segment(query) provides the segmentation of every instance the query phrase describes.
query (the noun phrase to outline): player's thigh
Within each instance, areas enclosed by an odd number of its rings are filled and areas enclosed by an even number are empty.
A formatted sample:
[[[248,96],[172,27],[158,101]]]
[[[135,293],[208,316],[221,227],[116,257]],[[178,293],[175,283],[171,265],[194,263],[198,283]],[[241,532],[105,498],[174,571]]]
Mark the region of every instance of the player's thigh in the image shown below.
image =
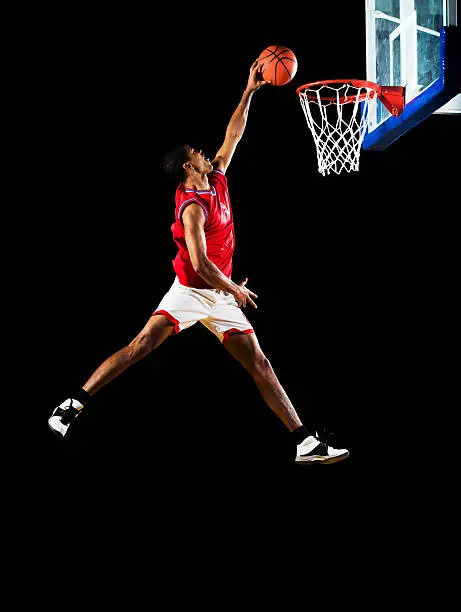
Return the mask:
[[[150,318],[144,327],[134,339],[131,344],[140,344],[144,345],[151,350],[159,345],[167,338],[174,333],[174,324],[165,316],[161,314],[157,314],[150,317]]]
[[[255,333],[235,333],[230,335],[224,345],[227,351],[245,367],[248,371],[253,372],[258,366],[262,366],[267,359],[262,351]]]

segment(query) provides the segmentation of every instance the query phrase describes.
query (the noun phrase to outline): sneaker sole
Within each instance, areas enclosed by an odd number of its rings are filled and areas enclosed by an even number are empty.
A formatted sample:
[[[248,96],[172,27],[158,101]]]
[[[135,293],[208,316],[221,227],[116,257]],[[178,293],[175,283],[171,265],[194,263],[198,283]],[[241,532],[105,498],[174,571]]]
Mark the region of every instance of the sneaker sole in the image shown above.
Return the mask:
[[[315,455],[307,457],[296,457],[295,462],[299,465],[315,465],[313,464],[321,465],[330,464],[342,461],[349,457],[349,451],[347,453],[340,455],[332,457],[318,456]]]

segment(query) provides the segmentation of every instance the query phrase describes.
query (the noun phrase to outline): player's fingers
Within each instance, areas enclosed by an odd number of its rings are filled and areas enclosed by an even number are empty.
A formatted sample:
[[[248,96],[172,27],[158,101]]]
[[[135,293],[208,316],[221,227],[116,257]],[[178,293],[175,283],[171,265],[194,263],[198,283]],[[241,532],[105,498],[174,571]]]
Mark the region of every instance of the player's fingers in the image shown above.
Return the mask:
[[[263,75],[264,67],[265,65],[263,61],[260,61],[254,70],[254,74],[258,79],[259,84],[261,84],[264,82]]]
[[[257,308],[257,306],[255,302],[251,299],[252,298],[248,296],[247,300],[250,304],[252,306],[255,308]]]
[[[264,64],[263,62],[259,62],[256,68],[256,74],[258,77],[260,83],[264,82],[263,81],[263,74]]]
[[[240,286],[244,286],[248,281],[248,278],[245,278],[240,284]]]
[[[253,297],[258,298],[258,295],[253,292],[249,290],[248,289],[249,294]]]

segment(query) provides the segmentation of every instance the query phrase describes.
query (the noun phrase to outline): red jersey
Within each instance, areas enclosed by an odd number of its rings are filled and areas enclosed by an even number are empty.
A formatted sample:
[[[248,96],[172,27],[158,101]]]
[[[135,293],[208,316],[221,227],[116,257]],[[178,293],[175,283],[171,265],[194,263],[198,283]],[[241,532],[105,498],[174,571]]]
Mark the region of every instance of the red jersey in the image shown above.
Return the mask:
[[[178,187],[175,196],[175,221],[171,227],[173,238],[179,250],[173,262],[173,267],[180,283],[185,286],[197,288],[212,288],[194,270],[191,262],[186,243],[184,226],[182,220],[182,215],[186,207],[193,202],[200,205],[205,215],[205,223],[204,227],[207,250],[207,256],[219,269],[226,276],[231,279],[232,265],[232,258],[235,245],[233,217],[228,190],[227,180],[224,174],[218,170],[213,170],[208,176],[210,190],[195,190],[186,188],[182,182]]]

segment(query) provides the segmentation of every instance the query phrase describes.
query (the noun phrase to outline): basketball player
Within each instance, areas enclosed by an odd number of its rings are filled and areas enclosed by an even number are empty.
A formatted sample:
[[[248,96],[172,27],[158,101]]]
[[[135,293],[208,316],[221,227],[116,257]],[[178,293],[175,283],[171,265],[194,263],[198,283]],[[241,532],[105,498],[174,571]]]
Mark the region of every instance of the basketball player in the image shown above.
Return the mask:
[[[224,142],[212,162],[205,157],[201,150],[187,145],[177,148],[164,157],[164,170],[179,180],[175,198],[175,220],[171,228],[178,251],[173,263],[175,275],[174,282],[144,327],[131,343],[112,355],[98,367],[85,384],[56,408],[48,421],[51,430],[59,436],[64,437],[71,423],[97,392],[129,367],[145,357],[169,337],[199,322],[216,335],[226,349],[249,372],[267,405],[282,421],[290,433],[296,453],[295,461],[300,464],[331,463],[345,459],[349,454],[346,449],[337,450],[323,442],[304,426],[261,349],[253,328],[241,309],[248,306],[256,308],[257,295],[247,287],[248,278],[239,283],[232,281],[232,260],[235,243],[233,217],[226,176],[227,169],[245,129],[251,100],[254,92],[270,81],[262,81],[260,64],[257,59],[251,67],[247,84],[241,99],[228,124]]]

